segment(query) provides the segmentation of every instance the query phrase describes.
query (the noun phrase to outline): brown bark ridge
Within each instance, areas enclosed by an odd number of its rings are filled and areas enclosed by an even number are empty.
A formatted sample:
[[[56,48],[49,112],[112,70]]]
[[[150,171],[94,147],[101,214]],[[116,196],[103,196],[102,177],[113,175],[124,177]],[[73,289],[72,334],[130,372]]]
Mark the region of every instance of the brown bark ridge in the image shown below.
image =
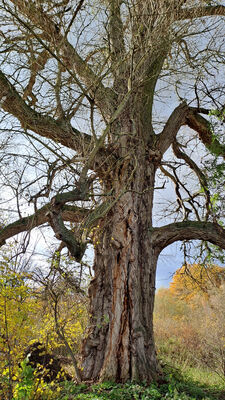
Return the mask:
[[[171,224],[158,228],[147,228],[149,221],[147,202],[140,200],[140,195],[127,192],[108,217],[107,227],[100,227],[100,236],[97,240],[94,265],[95,277],[92,281],[89,289],[91,321],[88,336],[83,345],[83,367],[82,374],[84,380],[114,380],[124,382],[128,380],[137,381],[150,381],[160,379],[160,368],[157,362],[154,342],[153,323],[152,319],[154,304],[156,267],[158,256],[163,248],[178,240],[202,239],[218,245],[225,250],[225,230],[217,223],[189,221]],[[105,230],[101,234],[101,229]]]
[[[91,321],[89,334],[83,345],[83,379],[115,380],[124,382],[128,380],[141,381],[151,381],[156,378],[159,373],[159,368],[156,358],[152,321],[155,290],[155,276],[157,259],[158,255],[155,251],[148,233],[148,227],[151,222],[151,208],[153,191],[145,190],[153,187],[154,181],[155,166],[149,162],[139,164],[134,173],[135,179],[131,182],[130,189],[122,196],[104,222],[104,226],[99,225],[99,234],[96,240],[95,258],[94,265],[95,277],[92,281],[89,289]],[[140,153],[138,159],[142,159]],[[126,175],[122,178],[126,181]]]

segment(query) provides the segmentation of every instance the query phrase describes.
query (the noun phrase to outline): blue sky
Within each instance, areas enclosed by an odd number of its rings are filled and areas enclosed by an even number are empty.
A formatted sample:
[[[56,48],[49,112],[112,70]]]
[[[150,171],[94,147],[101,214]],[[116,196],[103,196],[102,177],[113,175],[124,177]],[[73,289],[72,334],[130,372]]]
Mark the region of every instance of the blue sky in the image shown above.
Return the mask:
[[[159,258],[157,266],[156,281],[156,287],[157,289],[161,287],[169,287],[169,284],[172,279],[173,275],[178,268],[182,267],[183,262],[183,258],[181,250],[180,252],[180,247],[181,243],[177,242],[165,248],[160,255]]]

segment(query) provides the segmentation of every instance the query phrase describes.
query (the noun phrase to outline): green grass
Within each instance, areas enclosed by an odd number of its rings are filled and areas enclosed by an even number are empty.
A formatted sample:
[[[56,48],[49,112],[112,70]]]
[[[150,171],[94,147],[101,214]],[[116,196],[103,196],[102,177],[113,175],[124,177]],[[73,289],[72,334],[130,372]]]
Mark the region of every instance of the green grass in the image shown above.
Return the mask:
[[[38,394],[35,390],[35,400],[130,400],[221,400],[225,400],[225,380],[220,378],[218,375],[203,368],[199,369],[192,367],[186,363],[181,363],[173,357],[173,363],[169,363],[168,354],[162,358],[163,370],[163,375],[160,382],[156,382],[149,385],[145,383],[139,384],[133,382],[122,384],[107,382],[89,385],[85,384],[76,385],[74,382],[53,383],[53,386],[49,385],[43,392]],[[14,398],[18,400],[34,400],[33,391],[36,387],[32,369],[25,362],[23,365],[23,378],[18,385],[20,389]]]
[[[165,381],[160,384],[154,383],[150,385],[130,383],[122,384],[118,384],[110,382],[106,382],[92,385],[76,385],[71,382],[65,382],[63,385],[61,395],[57,400],[160,400],[225,400],[225,387],[221,385],[215,385],[199,383],[194,378],[194,370],[189,374],[183,374],[174,369],[167,367],[165,369]]]
[[[204,369],[196,368],[185,366],[184,367],[180,366],[180,370],[187,379],[190,379],[208,387],[214,387],[221,390],[225,389],[225,377],[224,379],[216,373],[208,369]],[[224,399],[225,400],[225,396]]]
[[[208,387],[215,387],[221,389],[225,389],[225,377],[221,376],[217,373],[208,368],[201,366],[193,367],[186,362],[172,358],[167,356],[160,359],[163,365],[171,366],[168,368],[175,371],[179,371],[182,376],[186,379],[196,382],[201,385]],[[225,396],[224,399],[225,400]]]
[[[160,358],[162,365],[168,366],[169,364],[171,370],[175,371],[179,371],[184,380],[188,380],[194,382],[207,388],[222,390],[225,390],[225,377],[224,377],[202,363],[200,357],[198,357],[198,354],[194,354],[186,349],[179,349],[176,342],[171,338],[162,342],[158,344],[158,354],[160,354]],[[225,400],[225,394],[223,399]],[[219,368],[216,369],[219,371]]]

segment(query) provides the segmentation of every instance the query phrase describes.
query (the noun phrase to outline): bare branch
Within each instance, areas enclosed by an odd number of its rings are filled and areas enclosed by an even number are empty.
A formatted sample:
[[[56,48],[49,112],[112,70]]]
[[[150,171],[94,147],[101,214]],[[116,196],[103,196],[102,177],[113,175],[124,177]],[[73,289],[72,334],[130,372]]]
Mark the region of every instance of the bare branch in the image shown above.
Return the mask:
[[[0,105],[3,110],[9,113],[18,119],[25,130],[29,129],[43,137],[49,138],[56,142],[60,142],[61,144],[82,153],[85,145],[90,145],[91,137],[88,135],[79,131],[71,126],[69,122],[61,121],[57,121],[50,117],[37,112],[28,106],[1,70],[0,72]]]
[[[125,48],[124,37],[124,30],[122,20],[121,21],[120,9],[122,2],[121,0],[110,0],[110,12],[109,25],[110,45],[110,49],[112,64],[112,68],[115,78],[114,87],[117,87],[117,85],[121,84],[124,67],[124,63],[120,63],[118,66],[118,60],[123,59],[126,52]]]
[[[72,26],[74,21],[75,21],[76,17],[81,9],[83,4],[85,0],[80,0],[77,6],[69,23],[65,33],[65,36],[67,36],[70,30],[71,26]]]
[[[184,221],[182,222],[174,223],[157,228],[153,228],[153,242],[155,246],[159,248],[159,251],[176,241],[189,240],[201,240],[208,241],[218,246],[223,249],[225,249],[225,230],[220,225],[216,223],[196,221]]]
[[[173,148],[174,154],[175,154],[177,158],[182,159],[186,162],[189,167],[194,171],[197,176],[199,180],[200,184],[204,191],[206,199],[206,210],[207,208],[206,218],[206,220],[210,212],[210,193],[208,189],[208,186],[206,178],[204,174],[200,168],[198,166],[187,154],[182,151],[181,150],[179,145],[177,141],[175,140],[172,146]]]
[[[32,98],[32,103],[30,104],[34,105],[35,104],[37,100],[33,93],[33,87],[35,84],[36,79],[38,72],[39,72],[44,69],[47,62],[51,56],[45,49],[41,51],[41,53],[35,58],[34,54],[30,62],[30,71],[31,73],[28,85],[25,89],[23,97],[25,101],[29,96]]]
[[[49,202],[48,204],[44,206],[40,209],[36,211],[33,215],[20,219],[4,227],[0,231],[0,245],[4,244],[6,240],[18,234],[23,232],[32,230],[34,228],[49,222],[49,218],[48,214],[51,206]],[[77,222],[81,222],[88,212],[88,210],[81,207],[64,205],[62,208],[62,212],[61,215],[63,220],[68,221]]]
[[[180,9],[178,14],[177,16],[177,20],[193,19],[205,17],[210,16],[225,16],[225,6],[219,5],[215,5],[217,6],[205,6]]]
[[[170,146],[176,137],[177,134],[181,126],[185,123],[185,119],[188,112],[188,108],[187,104],[184,102],[174,109],[174,110],[170,116],[163,130],[157,139],[157,147],[161,153],[162,154],[164,154]]]
[[[221,144],[217,139],[213,133],[212,124],[198,113],[203,111],[206,115],[206,109],[199,110],[193,107],[190,107],[184,102],[177,106],[170,116],[162,132],[158,135],[157,142],[157,147],[163,155],[166,151],[175,140],[177,134],[182,125],[187,125],[198,133],[199,137],[202,142],[210,152],[218,156],[225,158],[225,145]]]
[[[199,134],[199,138],[210,152],[218,156],[222,156],[225,160],[225,145],[221,144],[220,143],[217,139],[213,133],[213,129],[212,126],[209,121],[199,114],[197,109],[193,108],[189,108],[189,112],[186,119],[186,123],[190,128],[194,130]]]
[[[177,199],[178,207],[176,210],[176,212],[182,209],[183,214],[183,218],[185,221],[188,217],[188,215],[192,210],[185,206],[185,203],[183,199],[182,198],[180,191],[180,185],[181,183],[175,171],[175,168],[173,171],[175,175],[175,176],[171,174],[162,166],[159,166],[160,169],[163,174],[171,179],[174,184],[175,188],[175,191]],[[192,204],[191,204],[192,206],[194,205]],[[198,214],[197,215],[198,217]]]
[[[90,67],[89,64],[82,59],[75,49],[63,34],[61,34],[60,29],[54,22],[48,14],[43,12],[41,8],[36,6],[34,2],[30,1],[27,3],[22,0],[11,0],[16,6],[22,14],[26,16],[35,25],[43,30],[44,39],[48,42],[51,49],[53,45],[53,51],[58,50],[62,59],[63,63],[69,70],[74,72],[79,75],[80,78],[87,87],[87,93],[89,92],[93,98],[106,119],[109,118],[113,109],[113,100],[114,94],[113,90],[104,86],[101,81],[101,77],[97,76]],[[19,18],[10,10],[6,10],[10,12],[15,18]]]

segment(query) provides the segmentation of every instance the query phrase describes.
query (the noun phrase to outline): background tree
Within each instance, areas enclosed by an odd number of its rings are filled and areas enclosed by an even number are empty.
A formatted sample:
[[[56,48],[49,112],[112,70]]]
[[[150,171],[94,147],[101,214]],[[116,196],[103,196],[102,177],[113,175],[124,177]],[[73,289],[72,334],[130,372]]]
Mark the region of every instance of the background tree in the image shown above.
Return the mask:
[[[13,387],[13,381],[18,368],[18,364],[23,358],[24,347],[27,345],[27,340],[32,338],[34,330],[35,313],[38,312],[38,305],[35,304],[35,300],[31,295],[31,288],[27,283],[30,275],[24,270],[23,265],[16,257],[12,258],[13,252],[15,252],[15,248],[11,243],[5,251],[1,253],[0,260],[0,377],[0,394],[3,398],[12,399]]]
[[[20,252],[26,252],[32,228],[48,225],[74,258],[74,266],[79,267],[89,240],[95,245],[94,276],[89,289],[91,322],[89,334],[83,346],[83,365],[82,374],[84,379],[141,380],[149,381],[158,376],[159,370],[155,352],[152,318],[154,303],[156,265],[159,254],[167,246],[178,240],[204,240],[200,246],[201,254],[208,250],[212,252],[210,244],[225,249],[225,231],[221,225],[222,195],[221,179],[225,149],[221,128],[224,118],[224,88],[220,73],[224,57],[224,22],[225,8],[219,1],[165,0],[156,1],[110,0],[101,1],[1,0],[1,60],[0,89],[2,150],[1,155],[2,209],[7,201],[12,212],[12,222],[2,228],[0,235],[1,244],[14,235],[23,232]],[[159,189],[161,200],[168,196],[164,211],[158,206],[156,215],[163,215],[163,225],[158,228],[153,218],[153,195],[157,201]],[[174,195],[169,191],[170,181],[175,185]],[[214,180],[209,183],[207,169],[213,174]]]
[[[170,291],[176,296],[187,301],[189,301],[194,298],[197,294],[201,295],[207,299],[208,299],[210,292],[213,288],[219,288],[225,281],[225,269],[216,265],[210,265],[194,264],[192,265],[185,265],[181,268],[176,271],[170,284]]]
[[[215,285],[208,286],[207,293],[201,289],[200,284],[197,291],[196,281],[187,276],[186,279],[193,288],[194,295],[190,296],[185,292],[186,287],[182,287],[182,280],[176,282],[177,288],[181,290],[174,290],[163,288],[158,290],[156,294],[154,313],[154,329],[158,354],[164,365],[170,365],[198,379],[200,375],[211,376],[216,382],[216,375],[221,378],[218,381],[224,386],[224,361],[225,357],[224,348],[225,341],[224,328],[224,282],[218,287]]]
[[[24,261],[24,257],[17,257],[17,250],[14,243],[9,243],[0,254],[0,396],[11,400],[15,393],[17,384],[20,379],[20,367],[29,348],[40,341],[47,351],[54,354],[58,364],[58,357],[69,354],[76,370],[76,354],[80,351],[81,343],[87,324],[87,317],[86,296],[82,293],[78,293],[73,281],[68,284],[68,278],[63,280],[55,265],[48,277],[43,276],[43,272],[37,270],[28,273],[28,265]],[[34,378],[34,388],[41,388]],[[43,368],[39,364],[39,373]],[[70,361],[67,356],[66,361]],[[32,393],[31,398],[35,398]],[[35,373],[37,378],[37,370]]]

